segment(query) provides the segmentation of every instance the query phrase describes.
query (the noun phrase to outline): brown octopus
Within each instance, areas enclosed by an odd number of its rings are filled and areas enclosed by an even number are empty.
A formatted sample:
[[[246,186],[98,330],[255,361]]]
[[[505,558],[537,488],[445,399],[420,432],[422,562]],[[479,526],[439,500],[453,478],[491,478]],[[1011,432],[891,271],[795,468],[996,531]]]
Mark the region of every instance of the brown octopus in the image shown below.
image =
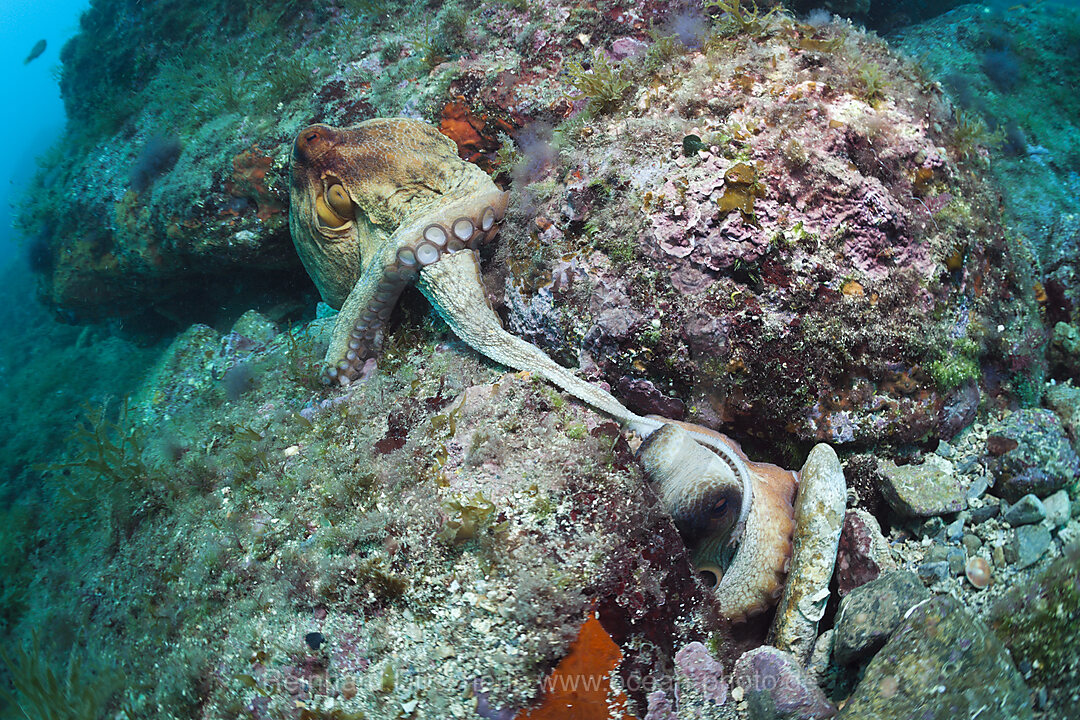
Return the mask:
[[[292,152],[290,226],[297,251],[327,305],[340,309],[326,357],[325,382],[347,385],[359,376],[365,361],[378,352],[384,326],[403,287],[413,280],[456,334],[476,350],[503,365],[536,374],[619,421],[625,427],[647,439],[638,452],[707,580],[713,580],[720,607],[725,616],[739,620],[767,608],[779,597],[791,552],[792,499],[798,481],[796,474],[773,465],[749,462],[735,442],[707,428],[634,414],[610,394],[555,363],[537,347],[505,331],[486,299],[475,249],[495,236],[506,211],[508,198],[481,169],[458,158],[455,144],[426,123],[407,119],[374,119],[346,129],[314,124],[299,133]]]

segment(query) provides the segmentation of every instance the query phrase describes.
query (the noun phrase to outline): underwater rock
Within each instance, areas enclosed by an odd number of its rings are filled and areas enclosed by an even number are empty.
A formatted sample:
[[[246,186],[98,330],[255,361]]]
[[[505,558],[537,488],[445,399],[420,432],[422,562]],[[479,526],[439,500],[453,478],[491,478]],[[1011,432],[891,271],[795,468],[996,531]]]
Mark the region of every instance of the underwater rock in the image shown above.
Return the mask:
[[[879,523],[874,516],[864,510],[857,508],[846,513],[839,543],[834,577],[838,595],[841,599],[856,588],[879,577],[881,573],[896,569],[896,564],[889,551],[888,543],[882,534]]]
[[[1045,519],[1051,528],[1058,528],[1065,525],[1069,520],[1071,516],[1071,508],[1069,494],[1064,490],[1060,490],[1045,499],[1042,503],[1045,511]]]
[[[944,594],[923,601],[913,607],[882,649],[871,659],[861,680],[839,715],[843,720],[906,720],[916,717],[926,720],[946,720],[977,715],[982,720],[1025,720],[1033,717],[1028,689],[1001,642],[989,631],[983,621],[972,614],[955,598]]]
[[[1047,405],[1057,414],[1064,428],[1071,439],[1074,450],[1080,453],[1080,389],[1069,382],[1047,386],[1045,397]]]
[[[925,599],[930,597],[930,593],[915,576],[905,570],[885,573],[879,578],[857,588],[847,595],[841,602],[834,630],[832,652],[833,660],[839,664],[848,665],[865,659],[881,648],[899,625],[908,609]]]
[[[679,399],[665,395],[649,380],[625,376],[618,381],[615,389],[630,409],[641,414],[649,414],[658,415],[673,420],[681,420],[685,415],[685,404]]]
[[[996,635],[1007,647],[1014,661],[1035,693],[1040,706],[1047,718],[1070,720],[1076,716],[1080,675],[1080,543],[1074,542],[1064,547],[1062,555],[1036,574],[1027,576],[1000,596],[989,613],[989,622]]]
[[[1003,516],[1004,520],[1014,527],[1041,522],[1046,516],[1046,509],[1043,503],[1034,495],[1029,493],[1023,496],[1006,510]]]
[[[890,460],[879,461],[879,469],[884,478],[882,494],[894,511],[906,517],[932,517],[960,511],[966,507],[966,499],[950,462],[936,455],[927,455],[923,463],[899,466]]]
[[[233,325],[231,331],[251,339],[258,343],[268,343],[280,333],[277,325],[271,320],[255,310],[247,310]]]
[[[1080,109],[1079,99],[1058,89],[1075,86],[1080,79],[1075,58],[1075,34],[1061,30],[1080,25],[1080,11],[1070,4],[987,6],[966,4],[936,18],[902,29],[895,45],[919,61],[929,78],[941,83],[960,114],[968,115],[974,134],[999,131],[1001,139],[981,152],[971,147],[972,156],[985,158],[983,174],[992,179],[1001,193],[1006,218],[1031,247],[1056,288],[1046,288],[1060,311],[1075,322],[1080,286],[1065,273],[1079,255],[1077,228],[1080,205],[1070,172],[1056,161],[1075,148],[1075,127],[1061,124],[1061,117],[1076,117]],[[1043,342],[1035,342],[1032,351],[1017,347],[1017,357],[1033,359]]]
[[[1006,546],[1006,559],[1015,564],[1020,568],[1025,568],[1035,564],[1042,558],[1052,543],[1052,537],[1049,529],[1041,525],[1024,525],[1013,530],[1009,543]]]
[[[274,59],[241,74],[222,62],[220,47],[263,47],[265,29],[242,13],[229,18],[230,44],[202,38],[184,59],[184,77],[145,48],[164,19],[144,12],[121,51],[138,58],[138,86],[121,89],[142,105],[92,102],[94,89],[111,98],[117,91],[90,55],[95,36],[85,29],[73,45],[61,84],[71,110],[89,126],[112,128],[66,156],[63,165],[44,169],[21,216],[57,266],[41,278],[49,303],[89,315],[123,314],[153,302],[166,306],[208,286],[223,295],[225,286],[255,283],[274,270],[300,277],[286,231],[289,142],[303,117],[343,128],[377,115],[421,117],[454,137],[452,152],[491,169],[499,153],[496,179],[514,192],[503,235],[484,259],[486,286],[517,291],[494,298],[507,321],[559,359],[596,361],[587,374],[615,388],[624,376],[649,383],[686,406],[690,420],[731,422],[734,430],[766,439],[845,443],[919,442],[965,425],[977,390],[969,387],[986,352],[963,328],[1036,326],[1035,313],[1009,290],[1008,277],[1025,277],[1024,261],[994,220],[995,197],[952,140],[958,122],[938,91],[875,37],[843,22],[802,23],[779,12],[753,22],[754,32],[728,34],[730,17],[689,16],[682,4],[650,2],[647,21],[621,7],[602,23],[593,7],[492,7],[469,17],[467,34],[443,12],[433,22],[430,53],[401,42],[417,29],[396,12],[380,18],[349,5],[327,23],[320,13],[285,13],[281,23],[302,42],[253,55]],[[186,149],[174,168],[138,197],[124,197],[125,172],[142,140],[129,129],[174,126]],[[585,338],[600,312],[620,305],[642,319],[628,333],[601,337],[605,352],[592,352]],[[565,73],[548,58],[581,59],[582,39],[612,67],[610,88],[588,71]],[[42,197],[80,197],[80,223],[54,223]],[[629,57],[646,42],[642,23],[676,28],[691,46],[652,42],[643,56]],[[587,266],[588,282],[562,284],[566,264]],[[112,5],[93,9],[103,28],[120,22]],[[550,123],[570,119],[553,153]],[[277,292],[301,296],[310,286],[282,281]],[[683,155],[683,137],[699,137],[696,153]],[[700,41],[713,29],[727,37],[720,45]],[[603,107],[582,124],[577,116],[583,106]],[[701,316],[716,318],[717,328],[693,328]],[[189,102],[174,102],[177,86],[189,93]],[[587,86],[594,96],[570,102]]]
[[[141,408],[166,407],[183,404],[210,386],[211,381],[204,372],[208,356],[216,357],[223,336],[216,330],[206,325],[196,324],[177,336],[149,373],[148,378],[136,399],[136,406]],[[228,363],[220,362],[219,367],[222,375],[228,367]]]
[[[817,626],[825,611],[843,523],[846,498],[845,478],[835,451],[826,444],[818,444],[810,452],[799,473],[799,487],[795,504],[795,530],[789,575],[769,635],[769,643],[791,654],[803,665],[809,660],[817,634]]]
[[[750,720],[807,720],[833,717],[836,713],[836,708],[803,669],[798,661],[790,654],[771,646],[766,645],[745,653],[739,658],[734,667],[734,681],[743,690]]]
[[[810,677],[820,686],[826,679],[833,661],[832,657],[835,628],[830,628],[819,635],[815,641],[811,656],[806,665],[806,669]]]
[[[995,477],[993,493],[1013,503],[1029,492],[1043,498],[1064,487],[1069,480],[1080,476],[1080,457],[1073,449],[1056,414],[1052,410],[1038,409],[1022,409],[1011,413],[988,428],[987,446]]]
[[[675,655],[674,662],[679,675],[695,689],[703,697],[719,705],[724,705],[728,696],[728,685],[724,678],[723,666],[711,655],[706,647],[700,642],[692,642],[680,649]]]
[[[644,720],[679,720],[671,700],[667,696],[664,690],[656,690],[648,694],[647,699],[647,710]]]

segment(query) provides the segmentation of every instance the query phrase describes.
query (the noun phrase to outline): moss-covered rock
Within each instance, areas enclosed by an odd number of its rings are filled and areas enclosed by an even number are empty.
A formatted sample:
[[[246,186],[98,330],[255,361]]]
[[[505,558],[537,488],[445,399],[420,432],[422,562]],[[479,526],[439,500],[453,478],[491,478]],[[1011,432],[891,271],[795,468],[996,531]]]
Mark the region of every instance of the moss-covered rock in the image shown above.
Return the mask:
[[[1009,649],[1015,662],[1027,675],[1032,686],[1045,689],[1048,695],[1047,713],[1049,717],[1066,718],[1073,716],[1080,697],[1078,690],[1080,686],[1080,544],[1074,543],[1064,549],[1064,555],[1023,585],[1013,588],[996,603],[990,614],[990,621],[996,635]]]
[[[916,717],[933,720],[976,715],[997,720],[1016,720],[1034,717],[1028,689],[1001,642],[984,624],[950,596],[938,596],[915,606],[886,644],[871,660],[861,681],[838,716],[847,720],[896,720]]]

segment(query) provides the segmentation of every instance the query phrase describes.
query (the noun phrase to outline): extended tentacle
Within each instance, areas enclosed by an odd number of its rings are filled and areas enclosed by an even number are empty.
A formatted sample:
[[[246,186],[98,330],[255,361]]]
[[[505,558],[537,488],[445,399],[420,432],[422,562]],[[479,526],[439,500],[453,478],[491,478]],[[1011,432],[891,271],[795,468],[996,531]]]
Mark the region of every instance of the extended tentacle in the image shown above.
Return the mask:
[[[446,257],[459,251],[478,248],[494,237],[505,214],[508,194],[495,189],[478,196],[473,196],[418,214],[416,218],[400,225],[389,242],[383,245],[370,261],[346,299],[338,316],[326,357],[325,381],[346,385],[359,375],[366,360],[378,352],[383,328],[405,285],[414,280],[421,269],[437,264]]]
[[[663,419],[637,415],[624,406],[613,396],[595,385],[588,383],[553,361],[537,347],[507,332],[490,306],[485,295],[478,262],[474,253],[462,253],[447,257],[435,264],[423,268],[419,275],[418,286],[456,335],[472,347],[495,361],[512,368],[536,374],[614,419],[643,438],[650,436],[669,421]],[[742,486],[744,500],[739,517],[739,528],[745,523],[752,501],[754,489],[743,457],[732,450],[722,435],[698,426],[682,424],[683,429],[692,434],[695,440],[714,449],[732,469]]]
[[[506,331],[487,301],[475,253],[461,253],[448,257],[433,265],[423,268],[418,279],[418,286],[456,335],[479,352],[506,366],[538,375],[626,425],[638,425],[650,432],[661,426],[661,422],[636,415],[627,409],[612,396],[598,387],[583,380],[553,361],[537,347]]]

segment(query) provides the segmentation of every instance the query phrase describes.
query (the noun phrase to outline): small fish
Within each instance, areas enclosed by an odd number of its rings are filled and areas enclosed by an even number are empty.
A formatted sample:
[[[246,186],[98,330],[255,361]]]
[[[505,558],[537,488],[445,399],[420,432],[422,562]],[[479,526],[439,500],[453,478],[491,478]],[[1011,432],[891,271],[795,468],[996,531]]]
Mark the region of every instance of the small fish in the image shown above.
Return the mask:
[[[47,44],[46,39],[40,39],[33,47],[29,54],[24,61],[24,65],[29,63],[41,55],[45,51]]]

